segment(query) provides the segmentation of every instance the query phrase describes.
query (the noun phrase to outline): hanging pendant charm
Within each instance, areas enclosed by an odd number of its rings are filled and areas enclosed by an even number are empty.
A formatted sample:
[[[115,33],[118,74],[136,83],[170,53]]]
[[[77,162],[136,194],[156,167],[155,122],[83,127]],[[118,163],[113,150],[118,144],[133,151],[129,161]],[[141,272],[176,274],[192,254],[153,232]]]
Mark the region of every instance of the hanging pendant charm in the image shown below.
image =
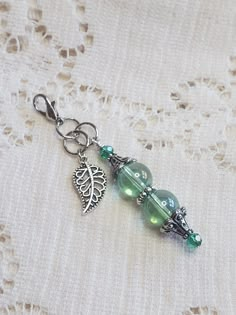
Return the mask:
[[[73,183],[75,188],[81,196],[83,209],[82,212],[84,215],[93,211],[103,197],[106,189],[106,182],[107,182],[105,174],[101,168],[97,166],[89,164],[85,161],[82,161],[80,166],[74,171],[73,178]]]
[[[77,119],[71,118],[60,117],[55,107],[55,101],[51,102],[44,94],[37,94],[33,100],[33,105],[37,111],[49,120],[54,122],[56,126],[56,131],[63,140],[64,149],[70,154],[80,158],[80,166],[74,171],[73,178],[73,183],[75,188],[78,192],[82,200],[82,214],[90,213],[97,206],[104,195],[106,188],[106,182],[107,184],[106,176],[102,169],[98,166],[92,165],[87,162],[87,158],[83,153],[92,145],[98,141],[98,131],[95,125],[89,122],[84,122],[80,123]],[[73,124],[74,129],[70,129],[67,133],[61,130],[65,123],[70,125]],[[88,132],[88,128],[90,128],[90,135]]]
[[[121,194],[131,199],[135,200],[140,207],[148,223],[167,233],[172,232],[181,236],[187,241],[187,245],[190,249],[194,249],[200,246],[202,242],[201,236],[190,229],[185,219],[186,211],[184,207],[180,207],[178,200],[170,191],[153,188],[152,183],[152,174],[148,167],[132,158],[119,156],[114,151],[112,146],[108,145],[101,145],[98,136],[98,132],[96,127],[93,123],[87,122],[80,122],[73,118],[66,118],[60,117],[55,107],[55,102],[51,102],[44,94],[39,94],[34,97],[33,104],[36,110],[49,120],[55,122],[57,132],[63,140],[63,144],[66,151],[70,154],[80,158],[80,166],[74,171],[73,178],[73,184],[80,196],[82,201],[82,214],[87,214],[94,210],[104,196],[107,181],[104,171],[99,167],[88,163],[87,158],[84,154],[90,146],[96,145],[102,158],[109,161],[118,187]],[[68,125],[72,123],[77,126],[64,134],[61,130],[66,121]],[[39,99],[43,104],[45,109],[44,111],[38,103]],[[76,151],[70,147],[71,143],[76,146]]]
[[[143,164],[131,158],[126,157],[124,158],[114,153],[112,146],[105,145],[100,148],[100,154],[102,158],[109,161],[118,187],[121,194],[127,198],[134,199],[141,208],[146,220],[150,225],[155,226],[161,230],[161,232],[173,232],[183,237],[183,239],[187,240],[187,246],[192,249],[199,247],[202,242],[201,236],[197,233],[194,233],[192,229],[190,229],[185,219],[186,213],[186,209],[180,206],[178,201],[174,194],[166,190],[156,189],[152,187],[152,175],[149,169]]]

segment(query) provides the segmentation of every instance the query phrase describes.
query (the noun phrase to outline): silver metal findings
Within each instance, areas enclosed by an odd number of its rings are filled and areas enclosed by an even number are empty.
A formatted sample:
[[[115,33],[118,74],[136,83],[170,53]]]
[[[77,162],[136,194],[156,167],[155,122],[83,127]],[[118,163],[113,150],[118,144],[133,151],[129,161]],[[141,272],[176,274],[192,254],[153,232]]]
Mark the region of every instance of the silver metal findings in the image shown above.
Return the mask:
[[[76,189],[79,193],[82,199],[83,209],[82,214],[86,214],[92,211],[97,206],[99,202],[103,197],[105,192],[106,186],[106,182],[107,182],[105,174],[102,169],[97,166],[88,164],[86,161],[82,161],[80,167],[75,170],[73,176],[73,183]]]
[[[37,94],[33,99],[33,104],[36,110],[44,116],[49,120],[54,121],[56,121],[59,117],[58,113],[55,108],[55,101],[50,102],[50,100],[43,94]],[[39,108],[39,101],[40,99],[43,100],[44,106],[46,106],[45,110]]]
[[[98,135],[98,131],[95,125],[89,122],[84,122],[80,123],[77,119],[60,117],[55,107],[55,101],[51,102],[44,94],[37,94],[33,100],[33,105],[38,112],[49,120],[54,122],[58,134],[63,140],[63,145],[66,152],[79,158],[80,166],[75,170],[72,178],[74,187],[75,187],[81,197],[83,207],[82,214],[86,214],[92,211],[98,204],[103,197],[106,189],[106,182],[107,182],[105,174],[101,168],[97,166],[89,164],[85,155],[86,150],[92,145],[99,143]],[[62,126],[66,123],[73,123],[76,127],[68,132],[62,132]],[[89,136],[88,129],[92,130],[92,135]],[[73,148],[69,147],[72,143]],[[42,104],[38,104],[40,100]]]
[[[122,157],[116,154],[112,154],[109,158],[108,161],[110,162],[112,170],[113,175],[115,175],[116,176],[119,170],[126,164],[133,161],[137,161],[136,160],[128,157]]]
[[[144,201],[148,194],[152,192],[153,188],[151,186],[147,186],[139,195],[136,200],[138,205],[141,205]]]
[[[189,227],[185,219],[186,214],[186,210],[184,207],[180,207],[182,208],[177,209],[173,214],[165,223],[161,228],[161,232],[165,232],[170,233],[168,232],[173,232],[177,234],[182,236],[185,240],[186,239],[190,236],[189,235],[193,233],[193,230],[189,228]]]

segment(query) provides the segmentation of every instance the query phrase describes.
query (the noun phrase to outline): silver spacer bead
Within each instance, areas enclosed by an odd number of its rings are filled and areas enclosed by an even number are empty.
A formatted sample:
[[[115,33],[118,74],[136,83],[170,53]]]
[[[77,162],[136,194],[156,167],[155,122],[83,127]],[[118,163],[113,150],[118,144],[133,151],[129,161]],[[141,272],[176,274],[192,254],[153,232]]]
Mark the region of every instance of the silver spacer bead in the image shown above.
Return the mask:
[[[147,196],[152,192],[153,188],[154,187],[148,186],[140,193],[140,194],[137,198],[136,200],[138,205],[141,205],[144,201]]]

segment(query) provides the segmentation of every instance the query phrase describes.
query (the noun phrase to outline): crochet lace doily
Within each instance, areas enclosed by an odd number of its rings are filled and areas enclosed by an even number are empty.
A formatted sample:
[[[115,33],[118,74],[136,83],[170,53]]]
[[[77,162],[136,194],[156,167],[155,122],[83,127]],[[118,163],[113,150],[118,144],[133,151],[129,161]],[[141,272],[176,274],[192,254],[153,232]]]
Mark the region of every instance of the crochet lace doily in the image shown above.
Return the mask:
[[[0,314],[129,314],[190,315],[194,314],[233,315],[236,311],[235,225],[236,183],[236,54],[235,1],[211,0],[207,1],[115,0],[67,0],[60,1],[32,0],[12,1],[0,1],[0,56],[1,60],[0,79],[0,163],[1,174],[0,241]],[[191,254],[182,240],[160,234],[157,230],[146,227],[139,209],[133,204],[119,198],[108,166],[100,160],[95,151],[89,150],[89,160],[104,169],[108,178],[108,188],[102,203],[92,214],[82,217],[80,200],[72,187],[72,175],[79,162],[66,154],[52,124],[34,110],[31,99],[38,93],[43,93],[56,102],[60,115],[96,123],[103,143],[113,145],[116,152],[123,156],[132,156],[147,165],[152,171],[156,186],[173,192],[187,209],[187,219],[191,227],[202,235],[203,245]]]

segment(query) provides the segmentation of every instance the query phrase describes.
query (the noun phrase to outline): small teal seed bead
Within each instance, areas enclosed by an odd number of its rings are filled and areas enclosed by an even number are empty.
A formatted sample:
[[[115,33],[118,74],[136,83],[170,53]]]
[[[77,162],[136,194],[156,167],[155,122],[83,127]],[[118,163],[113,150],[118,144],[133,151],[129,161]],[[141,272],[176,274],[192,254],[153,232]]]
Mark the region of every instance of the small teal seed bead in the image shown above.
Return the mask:
[[[113,155],[113,147],[108,145],[105,145],[101,147],[99,152],[101,157],[104,159],[108,159],[109,158],[112,153]]]
[[[130,162],[122,167],[118,173],[117,178],[117,184],[120,191],[124,196],[127,196],[133,198],[137,198],[144,189],[152,184],[152,175],[149,169],[143,164],[136,162]]]
[[[187,241],[187,245],[190,249],[194,249],[200,246],[202,242],[202,240],[201,236],[197,233],[192,233],[188,236]]]
[[[153,191],[145,198],[143,203],[142,205],[145,218],[147,222],[155,226],[160,227],[167,221],[179,206],[179,203],[176,197],[170,192],[166,190],[159,190],[153,189]]]

